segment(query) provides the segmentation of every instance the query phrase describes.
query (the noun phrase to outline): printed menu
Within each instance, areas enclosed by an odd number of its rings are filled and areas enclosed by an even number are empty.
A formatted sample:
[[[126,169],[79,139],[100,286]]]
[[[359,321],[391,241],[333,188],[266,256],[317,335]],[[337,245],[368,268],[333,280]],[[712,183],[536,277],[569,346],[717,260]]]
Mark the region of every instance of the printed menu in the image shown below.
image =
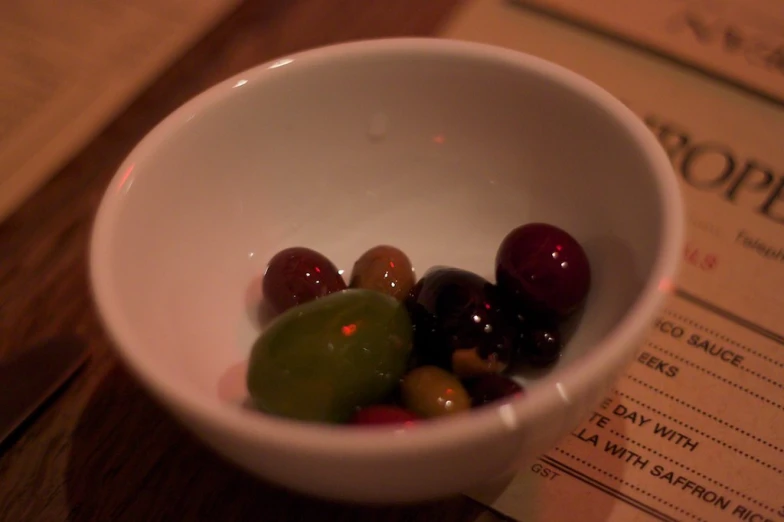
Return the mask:
[[[515,0],[519,4],[583,23],[606,33],[665,54],[733,82],[784,102],[784,2],[780,0],[636,0],[632,2],[619,0]]]
[[[583,74],[619,97],[641,117],[669,155],[682,188],[687,210],[687,238],[683,248],[683,267],[674,290],[630,367],[588,419],[552,450],[508,482],[468,493],[501,514],[522,521],[638,522],[650,520],[712,522],[784,522],[784,224],[784,107],[763,96],[648,52],[511,2],[478,0],[465,6],[444,30],[442,36],[496,44],[538,55]]]

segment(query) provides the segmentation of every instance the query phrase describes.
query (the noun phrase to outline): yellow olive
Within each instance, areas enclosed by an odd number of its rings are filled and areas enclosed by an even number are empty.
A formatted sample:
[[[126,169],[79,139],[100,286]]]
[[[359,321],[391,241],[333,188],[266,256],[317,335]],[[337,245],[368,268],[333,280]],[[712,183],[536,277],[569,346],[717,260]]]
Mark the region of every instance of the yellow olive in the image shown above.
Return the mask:
[[[377,291],[391,296],[402,301],[415,283],[415,274],[411,262],[404,252],[394,247],[386,245],[380,245],[372,248],[364,253],[354,264],[349,285],[352,288],[362,288]]]
[[[428,418],[449,415],[470,409],[471,405],[471,400],[467,392],[461,383],[454,375],[436,366],[421,366],[407,373],[401,382],[401,396],[405,407],[414,413],[422,417]]]

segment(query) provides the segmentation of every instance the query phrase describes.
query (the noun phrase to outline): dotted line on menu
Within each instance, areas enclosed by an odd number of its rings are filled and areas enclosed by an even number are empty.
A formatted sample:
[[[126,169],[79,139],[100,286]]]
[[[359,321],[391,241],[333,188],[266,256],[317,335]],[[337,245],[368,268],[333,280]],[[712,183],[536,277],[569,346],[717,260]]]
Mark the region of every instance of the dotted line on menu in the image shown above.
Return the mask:
[[[784,449],[777,446],[722,419],[695,406],[683,401],[637,379],[630,378],[636,382],[669,399],[698,413],[753,440],[779,452],[784,453]],[[662,413],[668,419],[680,425],[688,428],[694,431],[699,431],[689,425]],[[652,408],[620,392],[616,391],[616,393],[625,397],[643,406]],[[711,436],[703,435],[709,437]]]
[[[676,460],[632,439],[629,437],[610,428],[610,432],[614,435],[641,448],[650,452],[655,455],[692,473],[699,477],[732,493],[754,504],[775,514],[776,510],[772,507],[730,487],[688,466],[681,463]]]
[[[702,325],[691,319],[670,310],[665,310],[665,312],[672,317],[699,329],[700,330],[728,343],[779,367],[784,368],[784,362],[780,362],[728,337]]]
[[[615,390],[615,393],[622,397],[648,409],[675,423],[687,428],[700,435],[722,446],[779,474],[784,474],[782,470],[719,439],[687,424],[680,421],[665,413],[634,398],[622,392]],[[660,393],[664,396],[672,399],[672,397],[641,381],[630,377],[634,381],[655,391]]]
[[[688,511],[644,490],[637,486],[578,457],[566,451],[559,448],[554,448],[559,452],[567,456],[583,465],[608,477],[636,491],[645,495],[677,512],[687,516],[696,521],[701,522],[707,522],[707,521]]]
[[[677,360],[702,372],[737,389],[746,393],[780,410],[784,411],[784,406],[761,395],[730,380],[696,364],[661,347],[652,342],[648,342],[648,345],[670,356]]]
[[[742,366],[739,366],[740,369],[749,374],[757,378],[775,386],[783,390],[784,390],[784,384],[778,382],[765,376],[760,374],[757,372]]]
[[[696,368],[706,373],[711,374],[711,372],[685,359],[666,350],[660,346],[649,341],[648,344],[652,347],[686,364]],[[781,389],[784,390],[784,384],[778,382],[747,368],[738,365],[737,368]]]

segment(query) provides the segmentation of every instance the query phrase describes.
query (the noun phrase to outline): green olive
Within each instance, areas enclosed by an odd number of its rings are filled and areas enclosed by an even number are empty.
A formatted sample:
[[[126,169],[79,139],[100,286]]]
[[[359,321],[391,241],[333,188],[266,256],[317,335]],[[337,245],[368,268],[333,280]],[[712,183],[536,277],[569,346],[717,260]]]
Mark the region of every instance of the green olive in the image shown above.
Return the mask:
[[[467,392],[459,380],[453,375],[445,370],[435,366],[421,366],[409,372],[403,379],[401,386],[401,395],[405,407],[419,416],[427,418],[449,415],[470,409],[471,405],[471,400]]]
[[[302,420],[339,423],[348,421],[356,409],[381,401],[393,393],[406,369],[411,348],[412,328],[404,306],[389,296],[368,290],[350,289],[333,293],[287,310],[273,321],[254,344],[250,358],[247,376],[247,386],[254,405],[266,413]]]
[[[379,245],[365,252],[355,263],[353,267],[349,287],[354,288],[362,288],[384,293],[402,301],[415,283],[415,274],[411,262],[404,252],[394,247],[386,245]]]

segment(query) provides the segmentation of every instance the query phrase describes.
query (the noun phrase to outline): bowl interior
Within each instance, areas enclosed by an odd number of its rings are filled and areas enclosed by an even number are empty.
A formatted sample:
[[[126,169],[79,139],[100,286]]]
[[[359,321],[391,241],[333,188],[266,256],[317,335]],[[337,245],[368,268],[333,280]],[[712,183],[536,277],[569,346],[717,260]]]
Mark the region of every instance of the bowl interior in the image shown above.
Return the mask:
[[[652,173],[655,167],[639,142],[612,114],[561,81],[553,71],[488,56],[403,48],[370,53],[356,50],[277,61],[224,84],[181,109],[144,141],[120,171],[104,202],[105,242],[96,260],[104,266],[100,292],[112,303],[115,318],[133,331],[135,356],[157,366],[175,386],[203,400],[236,403],[244,398],[243,363],[259,331],[260,278],[269,258],[283,247],[302,245],[323,252],[348,274],[356,257],[380,242],[397,246],[409,254],[419,275],[435,264],[470,269],[491,280],[496,249],[504,235],[520,224],[540,220],[563,227],[583,243],[593,266],[593,284],[586,308],[560,365],[568,365],[597,344],[633,306],[651,276],[663,237],[661,189]]]

